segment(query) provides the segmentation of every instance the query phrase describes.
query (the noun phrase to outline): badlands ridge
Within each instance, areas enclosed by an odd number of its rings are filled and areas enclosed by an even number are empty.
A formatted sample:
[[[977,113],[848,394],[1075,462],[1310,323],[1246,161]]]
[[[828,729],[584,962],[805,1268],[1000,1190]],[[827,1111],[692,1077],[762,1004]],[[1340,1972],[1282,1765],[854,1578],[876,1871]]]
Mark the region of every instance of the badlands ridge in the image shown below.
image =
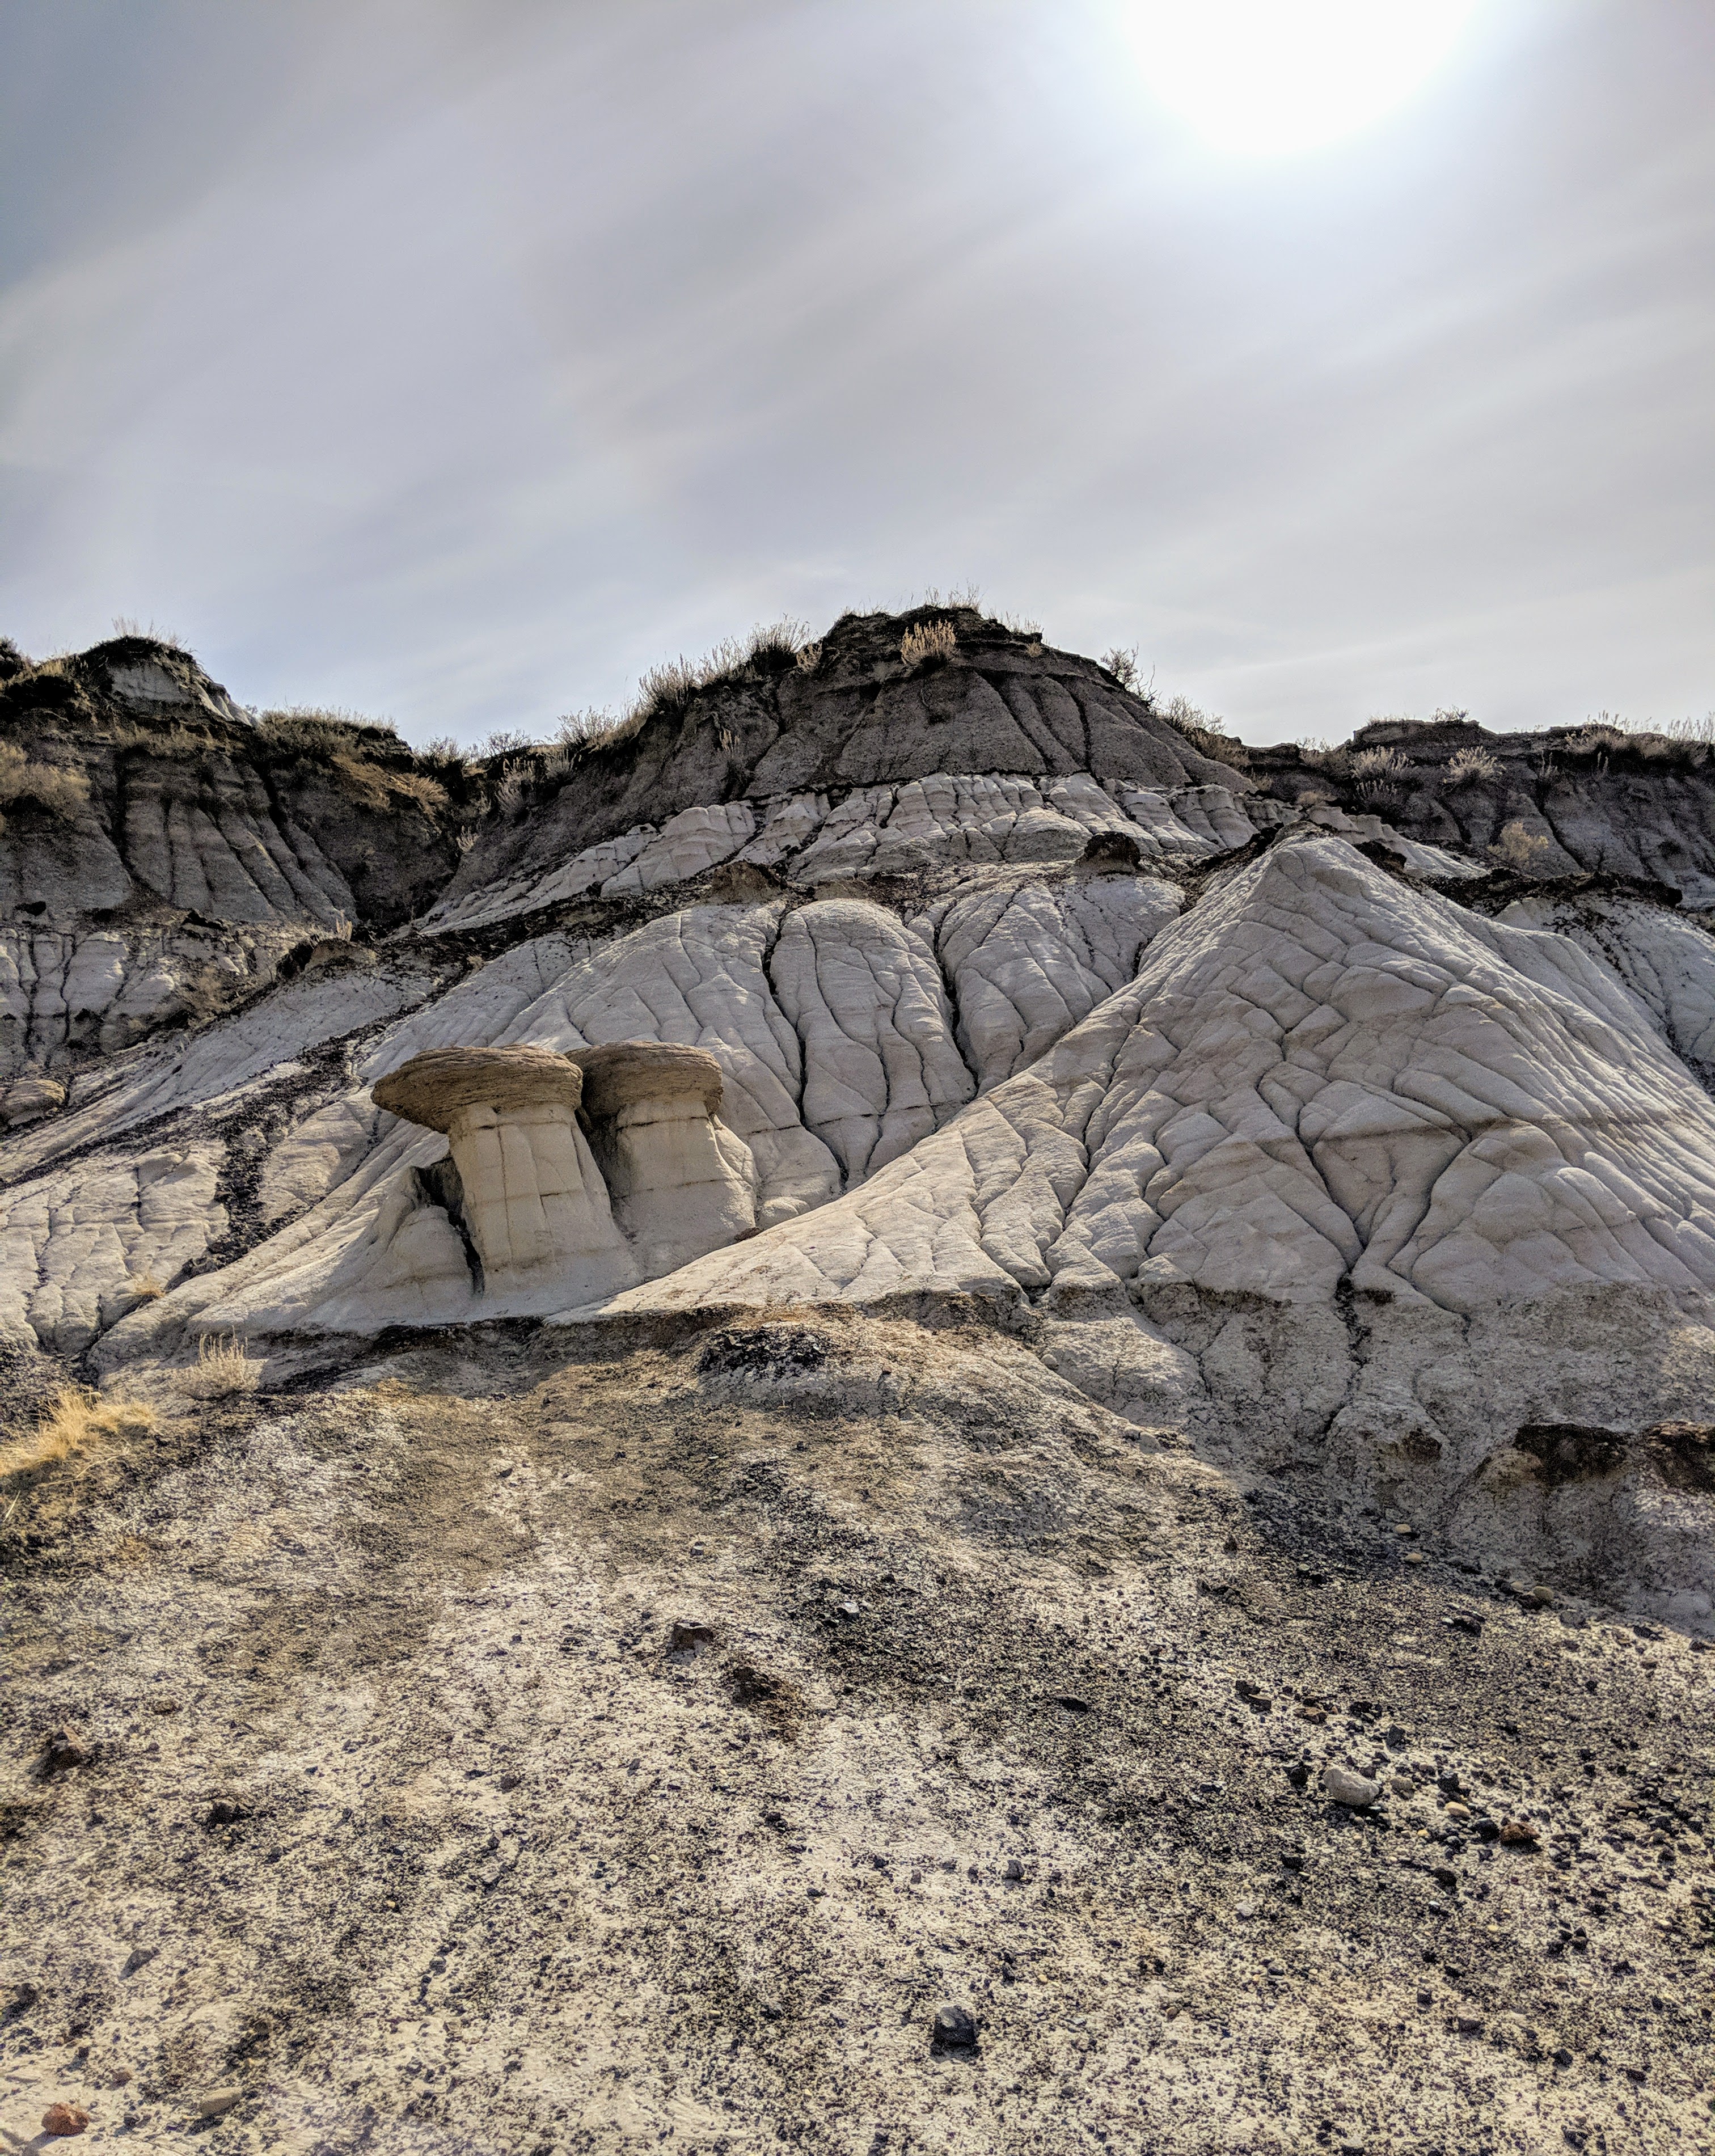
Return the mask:
[[[203,2128],[218,2148],[972,2147],[1690,2148],[1706,2123],[1707,1690],[1695,1655],[1715,1633],[1715,760],[1702,744],[1593,727],[1492,737],[1459,714],[1374,723],[1341,750],[1244,750],[1098,665],[961,608],[844,618],[815,646],[765,637],[714,679],[667,685],[629,727],[567,750],[419,757],[384,728],[242,710],[177,648],[130,638],[42,665],[0,658],[0,1322],[14,1436],[69,1383],[156,1404],[156,1434],[20,1483],[5,1530],[28,1601],[14,1831],[33,1854],[39,1937],[13,1994],[31,2102],[116,2067],[90,2132],[143,2134],[232,2083]],[[1646,1750],[1646,1833],[1687,1856],[1616,1947],[1569,1897],[1616,1715]],[[1595,2024],[1633,1974],[1661,2027],[1635,2076]],[[311,1820],[353,1903],[349,1926],[281,1861]],[[99,1885],[80,1841],[130,1805],[133,1847]],[[627,1814],[704,1819],[678,1856]],[[1312,1924],[1319,1834],[1346,1868]],[[1577,1713],[1534,1694],[1575,1653]],[[210,1852],[163,1884],[172,1835]],[[1665,1662],[1641,1703],[1638,1640]]]

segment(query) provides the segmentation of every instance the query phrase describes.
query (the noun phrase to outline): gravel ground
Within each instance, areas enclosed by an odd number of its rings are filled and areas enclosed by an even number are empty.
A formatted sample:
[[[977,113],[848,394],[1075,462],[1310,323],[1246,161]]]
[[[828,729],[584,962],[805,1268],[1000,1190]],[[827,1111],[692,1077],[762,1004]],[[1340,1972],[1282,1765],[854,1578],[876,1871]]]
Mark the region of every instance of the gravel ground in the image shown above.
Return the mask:
[[[393,1341],[290,1390],[187,1407],[160,1441],[33,1491],[7,1520],[0,2147],[28,2143],[56,2100],[90,2113],[80,2147],[578,2154],[595,2151],[1260,2151],[1702,2150],[1712,2139],[1711,1657],[1683,1636],[1469,1570],[1425,1534],[1227,1472],[1092,1405],[1014,1339],[958,1305],[918,1319],[822,1312],[552,1334],[527,1326]]]

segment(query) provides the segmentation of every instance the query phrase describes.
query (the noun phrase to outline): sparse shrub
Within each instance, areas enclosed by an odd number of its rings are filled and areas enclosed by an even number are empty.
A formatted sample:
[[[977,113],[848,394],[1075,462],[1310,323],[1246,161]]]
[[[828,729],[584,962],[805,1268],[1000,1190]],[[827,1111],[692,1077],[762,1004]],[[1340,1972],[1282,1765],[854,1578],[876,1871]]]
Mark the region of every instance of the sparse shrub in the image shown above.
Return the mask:
[[[1245,768],[1250,760],[1243,744],[1225,732],[1223,720],[1208,715],[1182,696],[1176,696],[1164,704],[1155,707],[1156,715],[1174,727],[1204,756],[1236,768]]]
[[[0,742],[0,804],[29,799],[62,820],[72,820],[89,798],[90,781],[82,772],[32,761],[15,744]]]
[[[569,749],[596,748],[621,737],[634,722],[626,716],[607,710],[588,709],[567,714],[557,721],[555,735],[558,742]]]
[[[799,652],[805,647],[809,638],[809,623],[784,615],[775,623],[755,625],[750,633],[746,655],[749,662],[772,662],[783,668],[789,662],[796,662]]]
[[[1491,752],[1478,747],[1469,747],[1457,750],[1445,766],[1449,782],[1455,784],[1491,780],[1499,776],[1502,767],[1500,759]]]
[[[116,1441],[149,1435],[159,1427],[159,1416],[150,1405],[122,1395],[103,1397],[82,1387],[63,1388],[35,1430],[0,1448],[0,1483],[11,1484],[28,1481],[54,1466],[98,1452]]]
[[[1397,808],[1404,798],[1403,789],[1391,780],[1384,779],[1367,779],[1358,783],[1355,789],[1358,798],[1374,812]]]
[[[462,752],[457,742],[449,736],[433,737],[418,752],[424,759],[444,762],[457,762],[462,761]]]
[[[1140,665],[1138,648],[1135,646],[1129,648],[1112,647],[1104,655],[1100,664],[1128,691],[1136,691],[1140,678]]]
[[[496,801],[501,812],[509,814],[516,811],[526,798],[529,778],[528,768],[516,763],[509,763],[504,767],[501,778],[496,789]]]
[[[178,1389],[193,1398],[206,1399],[222,1398],[254,1391],[260,1382],[263,1365],[249,1358],[243,1344],[235,1336],[222,1338],[207,1335],[199,1341],[196,1365],[176,1373]]]
[[[945,661],[957,648],[957,635],[951,622],[932,622],[908,628],[901,639],[900,655],[908,674],[928,663]]]
[[[467,855],[477,844],[479,834],[475,829],[467,827],[458,830],[454,835],[454,844],[461,857]]]
[[[531,737],[523,731],[502,729],[492,732],[486,737],[480,752],[485,757],[503,756],[531,749],[536,745]]]
[[[1497,841],[1487,849],[1493,858],[1502,865],[1525,875],[1539,875],[1547,871],[1553,844],[1546,835],[1529,832],[1522,822],[1516,819],[1504,825]]]
[[[151,1270],[143,1274],[130,1283],[131,1292],[140,1302],[147,1302],[159,1300],[166,1292],[166,1286]]]
[[[1350,769],[1355,777],[1374,778],[1384,778],[1403,773],[1409,767],[1409,760],[1399,749],[1393,747],[1374,747],[1358,751],[1351,757]]]
[[[152,620],[145,628],[136,618],[116,616],[112,618],[112,630],[116,638],[144,640],[182,652],[187,649],[180,636],[171,629],[157,625]]]

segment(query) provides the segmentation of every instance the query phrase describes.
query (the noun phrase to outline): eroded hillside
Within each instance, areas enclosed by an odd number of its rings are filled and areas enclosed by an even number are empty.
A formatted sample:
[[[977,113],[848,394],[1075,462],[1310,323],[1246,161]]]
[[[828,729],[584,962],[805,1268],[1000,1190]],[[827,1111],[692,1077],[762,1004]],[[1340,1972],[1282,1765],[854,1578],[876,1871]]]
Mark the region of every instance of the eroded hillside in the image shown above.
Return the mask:
[[[1715,1418],[1715,801],[1702,744],[1590,729],[1497,737],[1457,715],[1373,727],[1341,750],[1247,750],[1099,665],[958,608],[844,619],[813,646],[767,637],[575,747],[425,761],[379,730],[244,713],[182,653],[123,642],[0,683],[13,1128],[0,1147],[0,1306],[14,1442],[4,1540],[16,1599],[8,1852],[28,1915],[13,1968],[13,2130],[75,2096],[96,2139],[201,2130],[216,2148],[1690,2148],[1707,2129],[1709,1686]]]

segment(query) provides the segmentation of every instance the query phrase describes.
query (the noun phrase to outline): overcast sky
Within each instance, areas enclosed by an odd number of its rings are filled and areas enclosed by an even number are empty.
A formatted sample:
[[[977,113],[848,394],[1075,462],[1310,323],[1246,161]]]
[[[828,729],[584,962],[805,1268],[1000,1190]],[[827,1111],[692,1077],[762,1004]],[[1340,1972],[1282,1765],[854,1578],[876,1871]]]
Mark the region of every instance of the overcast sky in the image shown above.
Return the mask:
[[[1671,721],[1715,706],[1715,0],[1479,0],[1429,79],[1370,125],[1317,147],[1236,147],[1164,97],[1147,22],[1130,0],[0,0],[0,629],[35,652],[96,640],[121,614],[172,627],[244,701],[338,704],[393,717],[409,737],[545,729],[567,709],[619,703],[648,664],[786,612],[810,621],[968,582],[1075,649],[1137,644],[1160,690],[1186,692],[1252,739],[1343,736],[1372,714],[1460,704],[1490,726],[1546,725],[1599,710]]]

